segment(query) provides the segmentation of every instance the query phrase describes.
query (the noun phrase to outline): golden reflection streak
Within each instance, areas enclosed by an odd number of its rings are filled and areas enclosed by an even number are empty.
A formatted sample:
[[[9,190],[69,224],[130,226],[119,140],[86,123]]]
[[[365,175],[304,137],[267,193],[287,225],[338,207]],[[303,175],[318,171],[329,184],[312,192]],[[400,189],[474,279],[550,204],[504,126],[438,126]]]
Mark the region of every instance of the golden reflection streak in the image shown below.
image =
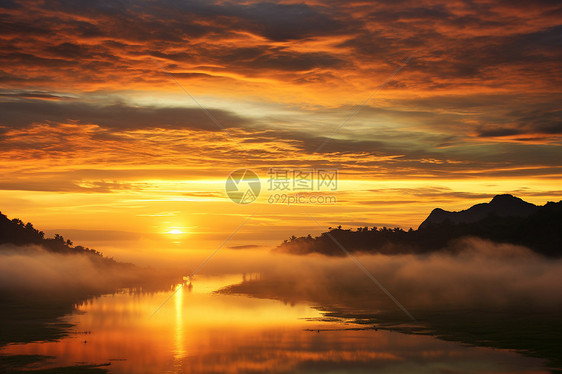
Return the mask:
[[[178,361],[185,357],[186,353],[184,343],[184,335],[183,312],[183,288],[181,285],[177,285],[177,291],[175,297],[176,320],[175,333],[175,343],[174,360],[176,360],[176,365],[181,365]]]

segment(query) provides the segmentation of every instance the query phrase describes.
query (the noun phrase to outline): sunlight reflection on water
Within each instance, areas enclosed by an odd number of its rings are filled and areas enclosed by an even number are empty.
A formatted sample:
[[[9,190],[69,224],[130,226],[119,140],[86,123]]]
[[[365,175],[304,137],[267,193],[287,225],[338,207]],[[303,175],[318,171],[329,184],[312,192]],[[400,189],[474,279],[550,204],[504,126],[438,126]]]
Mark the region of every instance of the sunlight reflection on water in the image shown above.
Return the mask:
[[[462,368],[469,372],[487,371],[492,373],[523,372],[544,372],[541,360],[530,358],[511,352],[485,348],[468,347],[459,343],[442,341],[430,336],[409,335],[383,330],[342,330],[351,325],[314,321],[322,315],[318,310],[303,304],[290,305],[279,301],[220,294],[212,292],[227,285],[242,281],[243,275],[238,274],[218,277],[196,277],[192,287],[185,286],[179,289],[172,300],[150,318],[156,308],[170,293],[121,293],[95,298],[79,305],[76,312],[67,317],[68,321],[76,325],[70,335],[58,341],[8,345],[0,351],[4,354],[40,354],[57,357],[47,362],[48,367],[86,363],[95,364],[112,363],[106,368],[117,373],[154,372],[237,372],[260,371],[276,372],[341,370],[358,372],[376,369],[385,372],[432,372]],[[88,336],[79,331],[92,331]],[[336,331],[317,331],[330,328]]]
[[[176,322],[175,328],[176,348],[175,346],[174,358],[176,361],[181,359],[185,357],[186,353],[184,345],[184,335],[183,312],[183,287],[179,287],[175,295]]]

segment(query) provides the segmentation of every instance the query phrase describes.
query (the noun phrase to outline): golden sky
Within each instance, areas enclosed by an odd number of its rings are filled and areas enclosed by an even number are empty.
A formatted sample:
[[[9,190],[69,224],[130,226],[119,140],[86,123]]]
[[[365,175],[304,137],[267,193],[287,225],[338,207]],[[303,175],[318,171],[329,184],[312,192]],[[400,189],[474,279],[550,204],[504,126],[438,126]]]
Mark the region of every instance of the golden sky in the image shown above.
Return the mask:
[[[183,247],[215,247],[250,214],[254,215],[232,242],[271,245],[293,234],[319,233],[320,228],[308,215],[318,218],[322,225],[416,227],[434,207],[456,210],[487,200],[499,193],[511,193],[537,204],[560,199],[562,125],[561,116],[562,4],[551,1],[277,1],[180,1],[93,2],[92,1],[3,1],[0,5],[0,211],[32,222],[41,229],[61,232],[75,241],[117,253],[120,241],[169,240]],[[268,204],[266,190],[253,205],[237,205],[226,198],[224,180],[236,168],[252,168],[266,182],[269,167],[296,168],[330,168],[339,170],[337,204],[328,206]],[[186,234],[162,234],[177,229]]]

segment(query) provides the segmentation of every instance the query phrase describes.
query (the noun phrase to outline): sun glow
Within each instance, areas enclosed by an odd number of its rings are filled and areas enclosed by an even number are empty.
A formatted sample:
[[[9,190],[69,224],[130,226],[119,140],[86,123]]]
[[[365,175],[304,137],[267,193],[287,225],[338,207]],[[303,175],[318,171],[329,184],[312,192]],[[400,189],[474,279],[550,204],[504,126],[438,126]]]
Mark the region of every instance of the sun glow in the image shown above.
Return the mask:
[[[168,234],[172,234],[176,235],[183,234],[185,233],[179,229],[171,229],[166,233]]]

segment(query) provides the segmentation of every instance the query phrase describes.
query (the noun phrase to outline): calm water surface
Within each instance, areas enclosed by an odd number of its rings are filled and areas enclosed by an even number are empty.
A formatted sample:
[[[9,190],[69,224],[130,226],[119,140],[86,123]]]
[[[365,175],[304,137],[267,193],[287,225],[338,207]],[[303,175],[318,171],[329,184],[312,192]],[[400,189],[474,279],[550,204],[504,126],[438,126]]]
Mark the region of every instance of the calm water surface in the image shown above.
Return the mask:
[[[544,361],[509,351],[466,346],[460,343],[444,341],[430,336],[411,335],[385,330],[348,330],[352,325],[314,320],[322,316],[320,312],[308,305],[290,305],[277,301],[213,293],[219,288],[242,281],[242,274],[217,277],[198,277],[191,287],[181,288],[156,314],[152,314],[171,292],[133,294],[126,292],[99,297],[77,306],[76,311],[64,318],[75,326],[67,337],[59,341],[7,345],[0,350],[1,354],[40,354],[54,357],[39,367],[55,367],[82,364],[111,364],[103,367],[113,373],[252,372],[368,372],[395,373],[412,372],[445,373],[483,372],[490,373],[545,373]]]

